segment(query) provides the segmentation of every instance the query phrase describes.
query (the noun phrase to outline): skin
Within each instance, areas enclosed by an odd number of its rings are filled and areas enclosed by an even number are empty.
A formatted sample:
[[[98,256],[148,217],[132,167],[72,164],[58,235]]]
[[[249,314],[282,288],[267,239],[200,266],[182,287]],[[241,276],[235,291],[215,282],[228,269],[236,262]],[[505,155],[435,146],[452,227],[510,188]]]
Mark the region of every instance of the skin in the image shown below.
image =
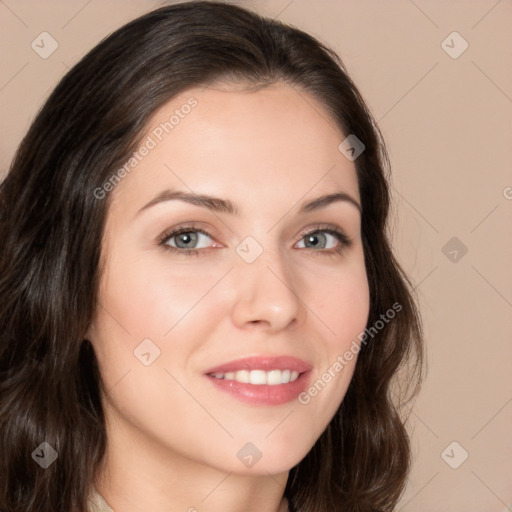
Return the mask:
[[[238,511],[282,512],[288,509],[283,493],[290,469],[303,459],[330,422],[345,395],[356,365],[356,356],[306,406],[295,400],[275,407],[244,403],[219,390],[203,374],[210,368],[237,358],[259,355],[293,355],[313,365],[311,382],[316,382],[366,327],[369,309],[369,294],[360,229],[360,211],[348,201],[337,201],[321,209],[298,215],[300,204],[323,195],[343,191],[360,203],[355,165],[337,149],[344,136],[315,98],[280,82],[255,91],[232,85],[191,89],[172,99],[155,114],[148,126],[146,136],[192,96],[199,102],[111,192],[102,250],[104,257],[96,315],[86,335],[94,346],[107,392],[103,399],[107,421],[108,453],[94,485],[115,511]],[[208,194],[233,201],[240,211],[239,216],[216,212],[177,200],[164,201],[138,212],[166,188]],[[203,255],[174,254],[158,244],[158,236],[183,222],[194,222],[212,236],[200,236],[195,246]],[[340,253],[333,252],[341,242],[320,230],[319,246],[308,246],[305,234],[317,222],[341,228],[353,242]],[[162,351],[148,367],[133,355],[138,345],[148,337]],[[248,236],[252,236],[264,250],[254,262],[248,263],[234,250]],[[239,460],[237,452],[250,441],[263,455],[250,469]],[[184,238],[176,237],[166,243],[177,246]]]

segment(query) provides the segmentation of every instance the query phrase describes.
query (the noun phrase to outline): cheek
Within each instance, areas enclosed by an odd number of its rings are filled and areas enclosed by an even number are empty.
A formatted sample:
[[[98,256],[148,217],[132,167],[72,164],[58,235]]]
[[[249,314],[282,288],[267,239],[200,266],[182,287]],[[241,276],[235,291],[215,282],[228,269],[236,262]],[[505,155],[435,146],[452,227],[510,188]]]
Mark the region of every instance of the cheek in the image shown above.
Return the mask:
[[[327,334],[325,338],[329,343],[331,349],[341,350],[355,338],[365,329],[369,315],[370,301],[369,286],[363,260],[358,261],[337,272],[316,273],[314,277],[309,277],[306,285],[311,304],[311,309],[319,318],[325,326]]]
[[[191,272],[191,267],[172,265],[165,261],[165,255],[148,258],[143,255],[139,258],[116,258],[102,282],[100,293],[105,308],[131,336],[134,340],[148,338],[163,339],[180,322],[192,312],[218,279],[217,273]]]
[[[318,329],[325,334],[316,348],[321,356],[321,365],[313,376],[310,387],[298,402],[323,411],[326,416],[318,415],[319,429],[326,426],[320,422],[333,415],[341,402],[351,381],[356,365],[361,343],[360,336],[366,328],[370,306],[370,294],[366,271],[361,251],[360,255],[338,271],[317,272],[314,279],[308,277],[306,288],[309,292],[309,306],[318,318]]]
[[[222,315],[226,316],[225,305],[221,305],[212,291],[219,279],[229,268],[206,272],[201,271],[191,272],[191,265],[169,264],[166,254],[127,256],[119,249],[111,258],[101,281],[98,309],[94,327],[93,341],[107,387],[113,386],[130,370],[130,380],[138,382],[135,388],[142,386],[151,393],[151,385],[158,389],[156,383],[145,380],[149,370],[169,368],[178,377],[184,375],[192,363],[190,359],[209,336],[213,325]],[[153,362],[147,368],[141,359],[148,351]],[[163,378],[166,382],[170,376],[164,372]],[[141,380],[134,375],[142,371]]]

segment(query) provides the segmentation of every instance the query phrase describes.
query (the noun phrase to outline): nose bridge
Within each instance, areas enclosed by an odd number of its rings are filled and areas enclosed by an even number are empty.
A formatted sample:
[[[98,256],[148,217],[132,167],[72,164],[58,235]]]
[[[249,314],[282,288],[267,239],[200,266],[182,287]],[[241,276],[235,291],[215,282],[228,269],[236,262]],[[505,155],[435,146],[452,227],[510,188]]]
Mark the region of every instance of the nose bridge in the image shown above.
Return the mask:
[[[298,323],[303,321],[304,309],[296,290],[298,282],[294,275],[293,268],[287,263],[285,257],[279,248],[265,248],[251,237],[247,237],[236,249],[237,253],[233,278],[235,283],[236,292],[233,307],[233,321],[240,327],[248,323],[261,323],[275,331],[284,328],[293,322]]]

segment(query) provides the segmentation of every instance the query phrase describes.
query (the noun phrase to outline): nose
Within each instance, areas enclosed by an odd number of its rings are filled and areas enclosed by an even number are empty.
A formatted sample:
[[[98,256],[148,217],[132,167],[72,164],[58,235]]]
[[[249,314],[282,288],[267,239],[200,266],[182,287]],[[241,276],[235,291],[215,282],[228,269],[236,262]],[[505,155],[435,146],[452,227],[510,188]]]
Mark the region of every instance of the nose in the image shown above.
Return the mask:
[[[306,316],[306,306],[297,291],[299,287],[299,277],[290,267],[285,265],[279,251],[264,250],[262,254],[252,263],[248,263],[240,259],[231,275],[234,299],[232,311],[232,321],[239,328],[253,328],[262,329],[268,332],[276,332],[288,328],[296,328],[304,323]]]

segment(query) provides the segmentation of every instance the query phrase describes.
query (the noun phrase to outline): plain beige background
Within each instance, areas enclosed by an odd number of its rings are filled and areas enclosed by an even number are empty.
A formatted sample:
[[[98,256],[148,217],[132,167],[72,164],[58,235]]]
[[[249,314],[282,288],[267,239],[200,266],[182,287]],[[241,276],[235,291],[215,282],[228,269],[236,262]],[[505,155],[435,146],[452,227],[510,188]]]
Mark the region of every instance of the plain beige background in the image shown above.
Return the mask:
[[[316,36],[339,53],[374,114],[388,144],[393,170],[393,231],[397,256],[417,287],[425,326],[429,371],[421,393],[414,404],[409,426],[415,457],[407,491],[397,510],[408,512],[503,512],[512,509],[512,271],[511,219],[512,215],[512,2],[503,0],[455,1],[416,0],[376,1],[239,0],[235,2],[296,26]],[[5,174],[15,150],[45,98],[62,75],[101,39],[129,20],[166,2],[81,0],[39,1],[0,0],[1,47],[0,94],[1,135],[0,142],[0,171]],[[58,49],[45,60],[30,47],[45,30],[58,42]]]

